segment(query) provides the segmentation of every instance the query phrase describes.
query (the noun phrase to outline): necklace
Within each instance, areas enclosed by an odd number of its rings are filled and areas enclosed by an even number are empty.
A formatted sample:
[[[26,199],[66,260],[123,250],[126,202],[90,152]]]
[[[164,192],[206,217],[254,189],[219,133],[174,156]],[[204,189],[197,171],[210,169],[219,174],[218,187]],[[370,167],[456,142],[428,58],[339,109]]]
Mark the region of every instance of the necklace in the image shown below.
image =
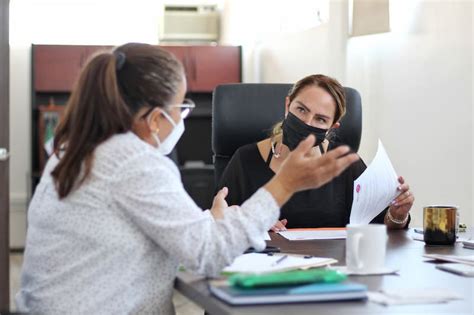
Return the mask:
[[[282,148],[281,147],[280,145],[280,149],[278,153],[276,151],[275,146],[276,146],[274,141],[271,141],[271,149],[274,156],[274,157],[278,159],[280,157]]]

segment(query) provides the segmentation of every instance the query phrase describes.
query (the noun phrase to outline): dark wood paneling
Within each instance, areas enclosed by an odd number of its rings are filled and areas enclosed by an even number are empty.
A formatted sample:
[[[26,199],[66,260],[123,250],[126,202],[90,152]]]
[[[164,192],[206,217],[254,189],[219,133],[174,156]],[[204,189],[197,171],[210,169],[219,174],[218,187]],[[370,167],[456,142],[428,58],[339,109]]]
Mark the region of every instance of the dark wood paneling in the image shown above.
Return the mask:
[[[191,66],[190,72],[192,91],[199,92],[213,91],[216,86],[220,84],[234,83],[238,83],[241,81],[240,74],[241,65],[240,48],[233,46],[219,46],[215,47],[211,46],[192,46],[190,54]]]
[[[82,69],[86,64],[90,57],[94,55],[97,51],[106,50],[111,48],[111,46],[91,46],[59,45],[35,45],[33,48],[33,58],[34,88],[35,92],[70,92]]]
[[[159,47],[173,54],[182,64],[184,68],[188,86],[187,87],[189,92],[190,88],[190,74],[188,69],[190,68],[189,50],[189,46],[161,46]]]
[[[114,47],[112,46],[85,46],[85,50],[83,52],[81,67],[81,70],[87,63],[87,62],[97,54],[101,52],[109,51]]]
[[[9,309],[9,217],[9,165],[8,161],[0,162],[0,311]],[[9,149],[9,0],[0,0],[0,147]]]
[[[236,46],[160,46],[173,54],[182,62],[185,69],[189,92],[212,92],[218,84],[237,83],[241,81],[241,48]],[[100,50],[110,49],[110,46],[82,46],[42,45],[34,45],[33,50],[33,68],[34,78],[33,82],[35,92],[70,92],[82,68],[91,55]]]
[[[70,91],[80,71],[81,67],[84,62],[84,54],[86,50],[83,46],[40,45],[42,46],[34,46],[33,51],[34,77],[34,89],[38,92],[65,92]]]
[[[182,63],[185,69],[187,81],[188,92],[212,92],[217,85],[229,83],[237,83],[241,82],[241,49],[237,46],[160,46],[164,49],[174,54]]]

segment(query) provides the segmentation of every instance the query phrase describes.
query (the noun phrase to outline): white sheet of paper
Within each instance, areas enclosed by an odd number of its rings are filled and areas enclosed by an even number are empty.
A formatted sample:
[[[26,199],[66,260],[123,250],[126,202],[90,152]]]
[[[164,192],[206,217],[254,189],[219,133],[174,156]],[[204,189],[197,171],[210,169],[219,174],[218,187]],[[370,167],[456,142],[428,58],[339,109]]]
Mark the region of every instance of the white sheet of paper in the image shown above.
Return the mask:
[[[230,266],[224,268],[223,273],[233,273],[237,272],[246,273],[262,273],[297,269],[301,268],[326,265],[338,262],[331,258],[324,258],[318,257],[304,258],[304,256],[287,255],[285,259],[278,263],[275,263],[285,255],[281,254],[270,255],[258,253],[251,253],[247,254],[244,254],[237,257]]]
[[[271,238],[268,232],[265,232],[264,236],[264,240],[267,241],[271,241]]]
[[[457,263],[461,263],[465,264],[472,265],[474,266],[474,255],[454,255],[434,254],[424,254],[423,257],[438,260],[452,262]]]
[[[391,162],[387,154],[381,141],[379,139],[377,152],[372,162],[368,167],[354,182],[353,200],[350,218],[350,224],[368,224],[373,219],[395,199],[398,195],[397,187],[399,186],[398,178]]]
[[[307,230],[293,231],[290,230],[286,231],[282,231],[277,233],[290,241],[307,240],[311,240],[332,239],[345,239],[347,235],[346,230]]]
[[[417,304],[422,304],[445,303],[452,300],[462,299],[463,297],[456,292],[449,289],[429,288],[401,288],[399,289],[387,289],[376,292],[369,292],[368,295],[369,301],[385,305],[394,305]]]

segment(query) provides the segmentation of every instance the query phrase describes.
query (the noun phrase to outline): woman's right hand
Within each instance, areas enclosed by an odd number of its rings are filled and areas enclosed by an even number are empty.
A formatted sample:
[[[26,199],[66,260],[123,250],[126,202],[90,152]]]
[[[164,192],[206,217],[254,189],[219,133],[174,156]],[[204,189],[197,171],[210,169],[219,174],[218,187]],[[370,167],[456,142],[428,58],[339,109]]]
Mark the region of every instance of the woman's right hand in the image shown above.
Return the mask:
[[[304,190],[318,188],[330,181],[341,173],[350,165],[359,159],[357,153],[349,153],[350,149],[348,146],[341,146],[328,152],[322,156],[314,156],[311,152],[315,142],[315,137],[311,134],[293,150],[283,162],[277,174],[264,186],[273,196],[278,204],[281,206],[296,192]]]
[[[279,220],[272,226],[271,231],[275,232],[286,231],[287,229],[286,230],[287,219],[281,219],[283,220]]]

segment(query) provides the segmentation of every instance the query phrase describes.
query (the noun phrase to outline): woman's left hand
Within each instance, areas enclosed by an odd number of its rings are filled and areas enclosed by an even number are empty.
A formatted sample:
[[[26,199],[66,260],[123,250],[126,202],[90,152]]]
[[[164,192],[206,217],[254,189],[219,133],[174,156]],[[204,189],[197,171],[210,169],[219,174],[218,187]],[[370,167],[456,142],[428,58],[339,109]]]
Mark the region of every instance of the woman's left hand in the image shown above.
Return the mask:
[[[397,189],[401,192],[397,197],[391,204],[389,208],[390,214],[394,217],[402,220],[406,218],[413,204],[415,199],[413,193],[410,193],[409,186],[401,175],[398,179],[400,185]]]
[[[240,209],[239,205],[235,205],[229,206],[226,200],[224,199],[227,197],[228,193],[228,189],[227,187],[223,187],[222,189],[218,191],[213,200],[213,202],[212,206],[210,210],[211,214],[214,218],[215,219],[223,219],[224,217],[224,211],[234,211]]]
[[[219,190],[213,200],[213,203],[211,208],[210,211],[214,219],[222,219],[224,216],[224,209],[229,207],[225,199],[227,197],[228,193],[228,187],[224,187],[220,190]]]

